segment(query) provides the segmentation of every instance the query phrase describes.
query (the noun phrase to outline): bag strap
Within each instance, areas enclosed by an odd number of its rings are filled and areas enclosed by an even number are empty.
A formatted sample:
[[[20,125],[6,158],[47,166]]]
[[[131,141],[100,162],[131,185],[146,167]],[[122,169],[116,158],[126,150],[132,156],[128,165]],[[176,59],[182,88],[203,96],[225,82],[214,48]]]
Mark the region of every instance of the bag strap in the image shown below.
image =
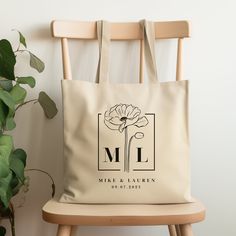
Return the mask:
[[[109,72],[108,74],[109,68],[109,58],[110,40],[111,42],[110,35],[110,24],[106,21],[97,21],[97,33],[99,45],[99,59],[97,71],[96,82],[99,83],[107,83],[109,79]],[[148,79],[151,83],[155,83],[158,82],[157,78],[157,74],[155,54],[155,31],[154,24],[155,23],[144,20],[143,20],[139,22],[143,33],[144,47],[144,53],[146,65],[147,67]]]
[[[144,47],[144,53],[145,61],[147,69],[148,78],[150,81],[155,83],[158,82],[157,71],[156,65],[155,48],[155,26],[153,22],[145,20],[141,20],[140,23],[141,29],[143,33]]]
[[[110,38],[110,26],[108,22],[106,21],[97,21],[97,34],[99,45],[99,58],[97,70],[96,81],[98,83],[104,82],[108,82],[109,68],[109,58]]]

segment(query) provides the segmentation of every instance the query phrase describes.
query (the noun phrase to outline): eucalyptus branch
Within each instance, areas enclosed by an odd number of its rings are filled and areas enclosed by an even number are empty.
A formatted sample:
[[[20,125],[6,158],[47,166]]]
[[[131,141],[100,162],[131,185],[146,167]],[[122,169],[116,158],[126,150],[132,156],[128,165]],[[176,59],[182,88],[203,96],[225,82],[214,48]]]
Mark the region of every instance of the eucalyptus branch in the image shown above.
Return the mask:
[[[15,236],[15,218],[14,209],[10,199],[14,196],[7,194],[15,189],[14,195],[18,194],[18,191],[22,185],[29,187],[25,179],[18,178],[19,182],[16,186],[11,184],[15,177],[14,173],[18,176],[23,176],[26,167],[22,168],[27,158],[27,155],[23,149],[19,148],[15,149],[13,143],[13,135],[8,133],[3,136],[6,131],[11,131],[16,127],[15,116],[15,112],[22,106],[32,102],[39,102],[47,119],[51,119],[56,115],[58,111],[55,103],[44,91],[40,91],[37,99],[33,99],[26,101],[24,101],[28,91],[22,87],[22,84],[26,84],[32,88],[34,88],[36,83],[35,79],[31,76],[25,76],[19,77],[15,76],[15,67],[16,63],[23,53],[29,54],[29,63],[24,62],[27,65],[36,70],[40,73],[44,71],[45,66],[43,61],[30,51],[27,48],[26,40],[23,34],[20,31],[16,30],[19,34],[19,45],[16,45],[15,52],[11,43],[6,39],[1,39],[0,42],[0,73],[0,95],[1,99],[0,106],[0,111],[4,111],[1,117],[0,132],[0,141],[4,140],[4,147],[6,146],[7,150],[11,150],[11,153],[15,155],[11,162],[7,163],[7,166],[10,170],[12,174],[8,184],[1,185],[0,198],[0,215],[3,211],[7,210],[7,216],[11,224],[12,236]],[[51,175],[45,171],[38,169],[29,169],[25,171],[38,171],[48,175],[51,181],[49,179],[49,185],[52,180],[52,197],[55,193],[55,184]],[[0,167],[2,164],[6,165],[5,160],[9,155],[7,151],[0,154],[4,157],[0,159]],[[3,228],[0,225],[0,232]],[[4,207],[8,205],[7,209]]]
[[[29,100],[25,102],[22,103],[16,107],[15,112],[21,107],[24,105],[25,105],[31,102],[35,102],[35,103],[39,100],[37,99],[33,99]]]
[[[37,171],[45,174],[51,179],[52,185],[52,197],[54,197],[55,193],[55,183],[51,175],[47,172],[43,170],[34,168],[29,168],[31,169],[26,169],[25,172],[30,171]]]
[[[19,51],[21,43],[19,42],[17,49],[15,52]]]

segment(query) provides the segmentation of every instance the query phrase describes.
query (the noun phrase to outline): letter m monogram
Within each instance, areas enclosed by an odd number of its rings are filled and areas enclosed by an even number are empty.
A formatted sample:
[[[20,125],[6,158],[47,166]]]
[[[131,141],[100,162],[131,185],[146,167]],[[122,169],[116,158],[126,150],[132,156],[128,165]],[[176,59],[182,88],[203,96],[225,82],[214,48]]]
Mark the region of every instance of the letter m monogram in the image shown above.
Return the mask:
[[[119,147],[116,147],[114,151],[113,152],[112,154],[110,150],[108,147],[103,148],[105,149],[105,158],[104,162],[109,162],[107,161],[114,162],[112,161],[116,162],[119,162]]]

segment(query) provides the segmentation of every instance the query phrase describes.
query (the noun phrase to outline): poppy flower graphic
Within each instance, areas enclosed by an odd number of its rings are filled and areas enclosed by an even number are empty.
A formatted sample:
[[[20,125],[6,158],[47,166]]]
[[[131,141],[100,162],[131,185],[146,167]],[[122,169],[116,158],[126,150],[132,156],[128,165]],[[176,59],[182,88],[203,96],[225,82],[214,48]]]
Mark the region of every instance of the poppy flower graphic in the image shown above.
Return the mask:
[[[105,112],[104,117],[104,122],[107,127],[112,130],[118,130],[121,134],[124,131],[124,163],[124,170],[129,173],[130,152],[131,142],[133,138],[135,135],[131,136],[131,137],[128,142],[128,128],[129,126],[144,127],[149,123],[147,118],[144,116],[141,117],[141,110],[137,107],[130,104],[117,104],[115,105]],[[144,138],[144,134],[142,132],[138,132],[138,133],[141,138],[138,139]]]
[[[134,106],[130,104],[117,104],[105,112],[104,121],[105,125],[110,129],[113,130],[118,130],[122,133],[126,127],[133,125],[137,126],[138,127],[143,127],[147,125],[148,123],[146,116],[140,117],[141,111],[139,108]]]

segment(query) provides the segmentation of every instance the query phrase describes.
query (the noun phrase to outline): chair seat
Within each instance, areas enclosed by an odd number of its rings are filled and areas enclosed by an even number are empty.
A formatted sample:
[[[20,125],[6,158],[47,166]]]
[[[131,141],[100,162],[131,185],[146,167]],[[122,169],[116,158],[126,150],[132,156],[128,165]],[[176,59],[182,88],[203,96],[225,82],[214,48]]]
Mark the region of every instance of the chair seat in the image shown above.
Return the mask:
[[[43,206],[42,213],[43,219],[48,222],[63,225],[95,225],[106,226],[136,225],[165,225],[188,224],[196,223],[205,219],[205,208],[202,203],[196,200],[194,203],[176,204],[154,205],[121,205],[87,204],[71,204],[58,202],[58,199],[51,199]]]

